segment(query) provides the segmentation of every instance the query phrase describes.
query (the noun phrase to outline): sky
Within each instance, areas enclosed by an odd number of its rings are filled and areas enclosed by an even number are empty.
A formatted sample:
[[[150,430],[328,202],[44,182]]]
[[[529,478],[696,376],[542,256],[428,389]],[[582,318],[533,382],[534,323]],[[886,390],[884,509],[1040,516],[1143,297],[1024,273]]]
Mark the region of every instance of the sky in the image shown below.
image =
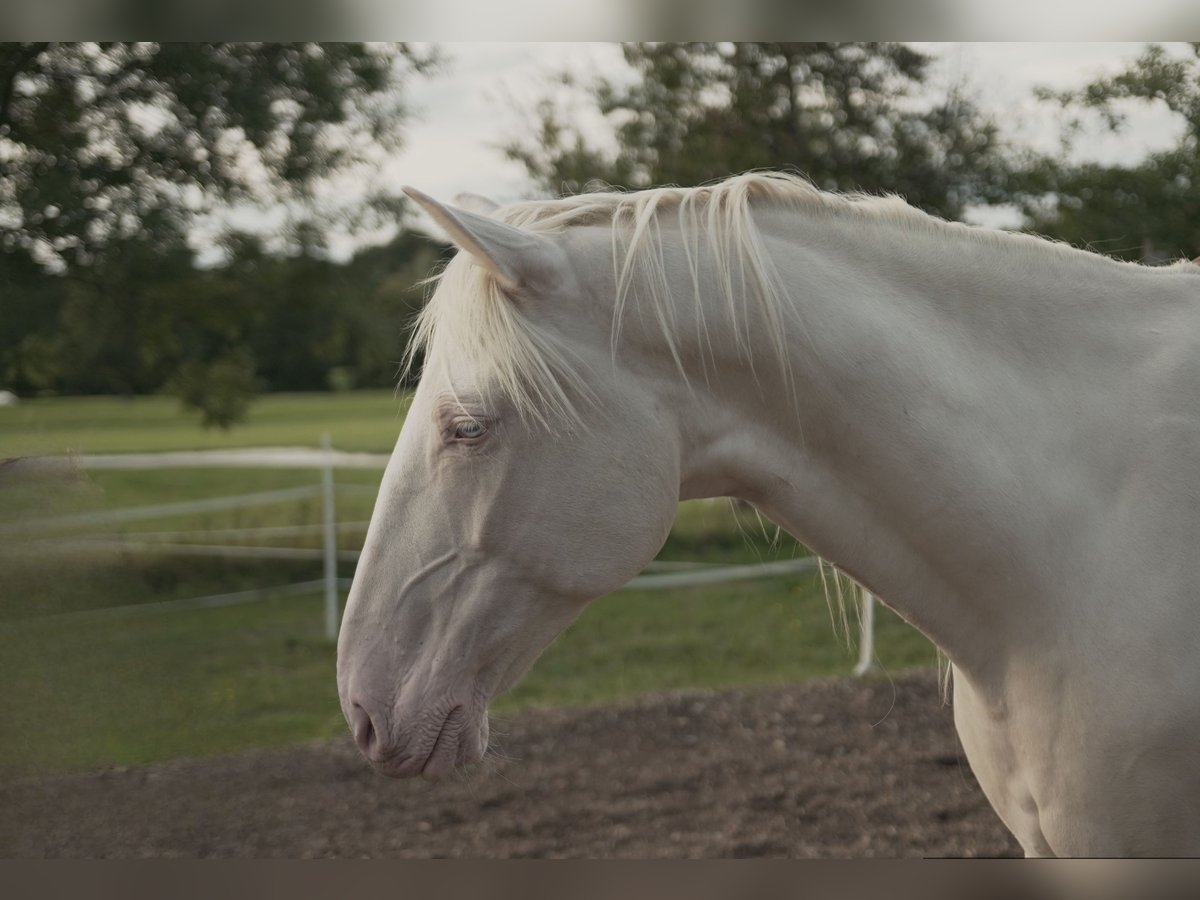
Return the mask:
[[[599,74],[619,78],[626,71],[618,45],[610,43],[444,43],[445,66],[434,78],[410,80],[406,89],[413,115],[406,126],[406,148],[386,162],[379,176],[389,193],[398,193],[401,185],[412,185],[444,201],[466,191],[504,202],[538,195],[521,165],[505,159],[500,146],[518,136],[528,123],[518,110],[529,109],[546,91],[555,74],[566,70],[587,81]],[[995,115],[1009,138],[1049,152],[1058,148],[1060,115],[1050,105],[1037,102],[1032,91],[1039,85],[1057,89],[1079,86],[1103,74],[1119,71],[1140,53],[1142,43],[923,43],[915,45],[937,58],[931,83],[943,87],[959,81],[982,108]],[[1125,133],[1111,136],[1098,130],[1083,145],[1083,155],[1107,163],[1136,161],[1151,150],[1168,147],[1179,137],[1180,125],[1165,109],[1144,109],[1133,116]],[[1020,222],[1013,210],[979,209],[968,214],[976,224],[1015,228]],[[597,115],[582,104],[575,109],[581,123],[602,141],[606,135]],[[331,248],[335,256],[346,256],[353,248],[347,239],[333,238]],[[428,220],[420,219],[416,226],[436,232]]]

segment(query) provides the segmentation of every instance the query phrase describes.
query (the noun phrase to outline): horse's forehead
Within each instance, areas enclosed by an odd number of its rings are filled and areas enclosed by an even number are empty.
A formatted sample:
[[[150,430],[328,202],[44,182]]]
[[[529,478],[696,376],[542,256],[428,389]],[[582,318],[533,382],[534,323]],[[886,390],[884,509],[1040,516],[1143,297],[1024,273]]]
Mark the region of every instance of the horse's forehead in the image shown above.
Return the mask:
[[[464,405],[477,400],[487,393],[483,370],[478,360],[471,359],[471,353],[457,352],[454,347],[440,346],[434,348],[421,378],[421,389],[435,407],[455,398]]]

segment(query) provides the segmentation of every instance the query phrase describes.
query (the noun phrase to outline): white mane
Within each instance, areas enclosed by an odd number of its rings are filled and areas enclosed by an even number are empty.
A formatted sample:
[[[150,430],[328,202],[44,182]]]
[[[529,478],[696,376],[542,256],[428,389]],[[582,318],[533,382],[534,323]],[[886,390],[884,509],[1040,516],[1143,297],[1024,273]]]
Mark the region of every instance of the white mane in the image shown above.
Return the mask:
[[[663,187],[628,193],[608,191],[512,204],[493,213],[498,220],[536,233],[553,233],[580,226],[610,226],[615,291],[612,341],[614,356],[631,295],[661,328],[662,336],[683,378],[688,378],[679,350],[679,304],[694,301],[699,345],[711,351],[710,326],[732,333],[737,353],[752,369],[755,365],[755,342],[766,341],[770,364],[778,366],[790,385],[791,366],[784,343],[787,322],[802,327],[797,310],[780,281],[751,212],[751,204],[791,209],[808,216],[857,216],[877,225],[899,226],[911,231],[942,232],[1011,252],[1042,252],[1097,261],[1099,256],[1039,238],[946,222],[908,205],[901,197],[825,193],[798,175],[757,171],[696,188]],[[462,253],[431,279],[437,288],[417,319],[405,364],[407,372],[422,353],[427,362],[455,354],[477,365],[482,386],[507,398],[526,419],[546,424],[555,419],[582,425],[579,401],[591,402],[586,379],[569,352],[503,291],[493,278]],[[692,275],[690,297],[669,284],[664,259],[663,230],[671,228],[682,243]],[[715,290],[723,302],[716,313],[703,302],[698,263],[704,257],[716,272]],[[766,334],[750,334],[751,317],[767,324]]]

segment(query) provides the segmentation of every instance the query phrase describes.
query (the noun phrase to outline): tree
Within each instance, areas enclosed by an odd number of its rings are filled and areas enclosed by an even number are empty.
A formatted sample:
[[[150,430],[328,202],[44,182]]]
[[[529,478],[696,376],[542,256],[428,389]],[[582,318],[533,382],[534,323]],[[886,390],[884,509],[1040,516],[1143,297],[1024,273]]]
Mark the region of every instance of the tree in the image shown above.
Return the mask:
[[[302,210],[322,180],[397,147],[404,110],[396,89],[407,72],[426,72],[434,59],[406,46],[373,47],[361,44],[157,43],[13,43],[0,45],[0,248],[20,248],[55,266],[87,266],[113,242],[147,231],[151,215],[170,222],[166,237],[174,240],[197,214],[220,204],[290,205]]]
[[[1177,116],[1182,126],[1178,145],[1127,166],[1064,162],[1065,154],[1040,159],[1025,172],[1016,185],[1034,231],[1123,258],[1156,262],[1200,254],[1200,43],[1192,43],[1189,55],[1173,56],[1162,45],[1151,45],[1121,73],[1093,81],[1080,89],[1056,93],[1041,91],[1043,98],[1061,104],[1067,116],[1066,150],[1078,143],[1083,115],[1096,113],[1110,130],[1125,128],[1130,103],[1161,103]]]
[[[615,153],[596,148],[578,129],[567,123],[552,97],[538,103],[531,139],[512,141],[505,149],[548,191],[577,191],[593,179],[638,188],[659,183],[696,184],[753,168],[797,168],[824,189],[899,193],[916,205],[948,217],[958,217],[969,203],[994,198],[1002,183],[1006,164],[995,128],[959,90],[927,103],[918,95],[926,86],[931,58],[907,45],[892,43],[703,43],[625,44],[624,55],[636,77],[627,87],[607,78],[587,87],[591,98],[613,128],[617,144]]]
[[[407,76],[431,71],[437,55],[405,45],[216,43],[22,43],[0,45],[0,379],[28,389],[138,392],[172,386],[212,422],[227,425],[241,413],[256,386],[279,374],[278,348],[259,359],[254,347],[265,318],[281,315],[282,300],[323,306],[317,295],[332,264],[319,261],[319,236],[330,223],[316,196],[333,178],[362,174],[399,145],[405,112],[401,89]],[[198,218],[224,209],[259,215],[265,207],[286,211],[288,247],[310,271],[293,268],[292,294],[278,302],[261,292],[271,289],[261,248],[248,249],[223,272],[195,272],[188,237]],[[399,217],[398,200],[369,195],[334,212],[345,226],[370,229]],[[321,329],[321,341],[333,331],[328,318],[308,327]],[[309,347],[281,346],[303,357]]]
[[[225,236],[225,264],[211,268],[192,267],[188,248],[132,239],[109,250],[84,279],[49,275],[25,256],[0,254],[0,297],[21,299],[7,307],[21,316],[0,315],[0,382],[22,393],[38,392],[135,394],[170,389],[209,424],[230,426],[259,390],[322,390],[395,385],[405,330],[422,303],[421,279],[449,250],[409,230],[385,245],[365,248],[343,264],[318,255],[312,247],[291,258],[267,253],[260,236],[234,233]],[[120,285],[121,290],[104,290],[103,285]]]

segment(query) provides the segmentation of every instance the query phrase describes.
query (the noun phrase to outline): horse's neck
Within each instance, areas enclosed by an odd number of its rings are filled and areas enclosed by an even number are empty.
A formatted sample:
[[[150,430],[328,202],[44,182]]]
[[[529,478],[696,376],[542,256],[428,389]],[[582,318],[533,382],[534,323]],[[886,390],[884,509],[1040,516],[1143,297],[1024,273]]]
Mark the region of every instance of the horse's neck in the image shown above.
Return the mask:
[[[894,224],[838,220],[764,229],[777,266],[800,313],[786,337],[795,388],[763,381],[773,369],[732,365],[710,382],[713,406],[686,414],[684,496],[732,493],[750,500],[808,545],[875,591],[940,645],[959,666],[990,665],[982,650],[999,629],[1030,629],[1031,641],[1046,622],[1020,608],[1045,601],[1049,578],[1074,541],[1085,540],[1090,519],[1120,461],[1103,407],[1122,400],[1115,388],[1153,340],[1143,301],[1136,325],[1127,304],[1146,300],[1128,296],[1145,273],[1038,245],[1003,248],[998,240],[931,231],[905,234]]]

